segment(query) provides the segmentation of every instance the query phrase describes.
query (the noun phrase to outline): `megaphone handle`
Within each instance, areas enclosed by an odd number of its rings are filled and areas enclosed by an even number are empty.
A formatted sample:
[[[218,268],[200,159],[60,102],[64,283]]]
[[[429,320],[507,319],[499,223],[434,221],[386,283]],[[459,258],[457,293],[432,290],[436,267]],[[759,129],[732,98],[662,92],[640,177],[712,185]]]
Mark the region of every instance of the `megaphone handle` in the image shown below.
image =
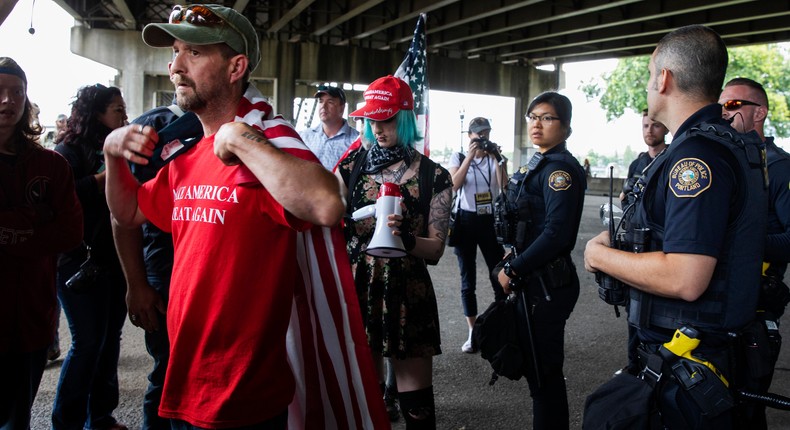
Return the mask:
[[[376,209],[376,204],[371,204],[356,210],[352,214],[352,219],[355,221],[368,218],[375,215]]]

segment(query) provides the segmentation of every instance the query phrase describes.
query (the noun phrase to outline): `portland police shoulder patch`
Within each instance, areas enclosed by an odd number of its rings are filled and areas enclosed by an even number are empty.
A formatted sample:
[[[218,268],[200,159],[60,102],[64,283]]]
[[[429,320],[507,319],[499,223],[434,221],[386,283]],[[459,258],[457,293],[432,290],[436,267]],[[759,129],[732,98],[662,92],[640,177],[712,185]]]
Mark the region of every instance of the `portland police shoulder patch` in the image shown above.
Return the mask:
[[[683,158],[675,163],[670,171],[669,178],[669,186],[675,196],[681,198],[695,198],[710,187],[712,178],[710,169],[706,163],[696,158]]]
[[[572,184],[572,182],[570,174],[564,171],[560,170],[556,170],[550,174],[548,182],[549,187],[554,191],[558,191],[567,190]]]

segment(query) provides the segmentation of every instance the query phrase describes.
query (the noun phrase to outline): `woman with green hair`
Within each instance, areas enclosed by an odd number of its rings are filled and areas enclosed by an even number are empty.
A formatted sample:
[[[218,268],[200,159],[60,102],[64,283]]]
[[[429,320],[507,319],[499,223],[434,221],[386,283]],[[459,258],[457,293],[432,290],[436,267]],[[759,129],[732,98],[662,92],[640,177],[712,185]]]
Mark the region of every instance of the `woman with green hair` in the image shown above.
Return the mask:
[[[400,407],[408,429],[436,428],[432,380],[432,357],[441,353],[437,301],[425,261],[437,261],[443,253],[450,211],[452,183],[448,172],[414,150],[414,143],[421,140],[413,110],[413,95],[407,83],[391,75],[375,80],[364,93],[366,105],[349,116],[364,118],[363,141],[369,148],[362,146],[349,152],[348,156],[339,163],[336,174],[341,181],[349,213],[375,202],[382,184],[391,183],[398,187],[403,198],[401,203],[402,215],[390,215],[388,224],[403,241],[406,255],[398,258],[376,257],[365,252],[374,232],[376,220],[372,218],[346,222],[347,246],[366,332],[382,385],[384,379],[383,358],[388,357],[395,371]],[[429,190],[419,188],[427,183],[433,183]]]

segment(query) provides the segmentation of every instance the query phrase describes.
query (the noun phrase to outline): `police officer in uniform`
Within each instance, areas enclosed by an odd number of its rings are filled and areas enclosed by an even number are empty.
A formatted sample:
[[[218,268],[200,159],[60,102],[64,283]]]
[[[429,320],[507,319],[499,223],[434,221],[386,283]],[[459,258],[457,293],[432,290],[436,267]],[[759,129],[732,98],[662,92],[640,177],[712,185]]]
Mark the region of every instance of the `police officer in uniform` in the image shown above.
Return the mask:
[[[766,198],[758,136],[740,135],[721,118],[721,106],[716,103],[724,79],[728,58],[726,48],[719,35],[707,27],[695,25],[677,29],[661,39],[651,57],[647,99],[651,118],[666,125],[675,137],[671,146],[653,165],[642,179],[644,187],[631,223],[632,230],[649,229],[648,252],[638,253],[610,248],[609,232],[604,232],[589,241],[585,251],[585,268],[591,272],[601,271],[631,286],[629,323],[636,326],[641,344],[640,359],[651,356],[683,326],[691,326],[698,331],[701,342],[691,353],[696,357],[704,357],[731,382],[736,381],[739,367],[729,352],[728,333],[739,331],[754,319],[759,289],[760,260],[765,234]],[[658,384],[658,405],[664,425],[670,428],[736,428],[736,414],[731,407],[711,412],[695,397],[697,393],[682,389],[676,379],[666,375]],[[706,407],[726,405],[729,393],[723,384],[713,386],[716,398],[702,397],[710,402]],[[709,383],[719,382],[714,375]]]
[[[563,370],[565,324],[577,301],[579,294],[579,281],[570,254],[575,244],[582,211],[586,183],[585,172],[579,163],[566,148],[566,140],[571,134],[572,105],[568,98],[555,92],[544,92],[536,97],[529,105],[526,117],[529,136],[539,150],[526,166],[522,166],[513,176],[507,186],[507,204],[516,214],[514,237],[504,240],[505,244],[514,246],[518,257],[509,256],[497,278],[507,294],[517,285],[525,290],[532,323],[532,332],[538,375],[526,372],[533,403],[535,429],[567,429],[569,425],[568,405]]]
[[[771,344],[771,361],[768,371],[761,379],[756,389],[760,391],[767,391],[770,387],[774,369],[781,347],[781,337],[778,330],[778,324],[790,297],[790,292],[783,281],[790,257],[790,154],[778,147],[771,136],[765,136],[764,125],[769,109],[769,103],[765,89],[761,84],[749,78],[740,77],[727,81],[719,98],[723,118],[732,122],[732,127],[741,132],[755,131],[766,145],[766,157],[768,173],[770,179],[768,192],[769,208],[767,215],[767,234],[765,249],[761,296],[758,305],[757,317],[763,321]],[[750,419],[750,428],[756,430],[768,428],[763,406],[756,405]]]

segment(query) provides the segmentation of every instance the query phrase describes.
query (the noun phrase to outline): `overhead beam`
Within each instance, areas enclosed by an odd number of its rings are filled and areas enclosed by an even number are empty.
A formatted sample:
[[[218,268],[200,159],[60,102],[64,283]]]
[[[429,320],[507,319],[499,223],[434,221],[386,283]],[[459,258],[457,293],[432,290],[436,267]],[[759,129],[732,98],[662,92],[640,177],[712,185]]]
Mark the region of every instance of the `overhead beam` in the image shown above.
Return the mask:
[[[666,34],[678,28],[668,28],[652,31],[616,36],[587,40],[573,43],[569,43],[547,47],[540,47],[500,54],[498,57],[503,59],[509,57],[537,52],[545,51],[549,49],[553,50],[571,48],[576,46],[591,45],[620,40],[635,37],[642,37],[659,34]],[[706,26],[711,27],[733,24],[760,19],[773,18],[790,15],[790,11],[786,11],[778,13],[768,14],[755,17],[754,16],[737,18],[706,23]],[[763,31],[746,32],[745,34],[761,34],[766,33]],[[733,37],[733,34],[729,34],[725,37]]]
[[[370,0],[353,8],[346,13],[331,21],[324,26],[319,28],[312,33],[315,36],[320,36],[332,29],[335,28],[368,10],[385,1],[386,0]]]
[[[112,0],[113,5],[114,5],[122,17],[123,19],[123,25],[127,30],[131,30],[135,29],[136,25],[136,20],[129,8],[125,0]]]
[[[621,0],[618,1],[589,8],[581,9],[563,14],[553,15],[545,18],[505,27],[503,27],[493,30],[442,42],[431,44],[435,48],[441,47],[463,42],[469,40],[478,39],[500,33],[507,32],[544,23],[556,21],[582,15],[588,14],[629,4],[636,3],[643,0]]]
[[[267,31],[269,33],[273,33],[278,31],[282,29],[285,25],[296,17],[303,12],[306,8],[312,4],[316,0],[300,0],[277,21],[273,23]]]
[[[386,30],[386,29],[404,22],[409,21],[416,17],[421,13],[426,13],[449,5],[457,2],[461,0],[443,0],[438,2],[403,15],[399,18],[390,21],[375,28],[353,36],[352,39],[363,39],[379,32]]]
[[[63,9],[76,20],[81,20],[83,19],[82,15],[78,13],[75,9],[73,9],[67,1],[63,0],[54,0],[52,1]],[[16,2],[16,0],[12,0],[10,1]]]
[[[473,48],[466,50],[467,54],[514,45],[540,40],[550,37],[553,38],[577,33],[595,31],[613,27],[617,27],[642,22],[667,18],[673,16],[698,12],[708,10],[714,8],[718,8],[756,1],[754,0],[730,0],[730,1],[719,3],[711,3],[701,6],[692,7],[680,10],[641,16],[637,18],[622,20],[618,20],[607,23],[585,27],[575,28],[570,30],[555,32],[549,34],[510,41]],[[509,54],[502,54],[503,57]]]
[[[0,25],[4,24],[3,23],[10,14],[16,5],[19,0],[8,0],[0,3]]]
[[[546,0],[527,0],[507,6],[500,7],[484,13],[479,13],[464,19],[455,20],[451,23],[436,27],[426,29],[426,34],[430,35],[436,33],[455,27],[493,16],[505,13],[545,1]],[[395,44],[411,41],[412,36],[409,36],[394,40]]]
[[[617,47],[581,52],[573,52],[565,54],[541,57],[529,58],[530,62],[536,63],[551,62],[561,58],[566,58],[583,57],[617,52],[632,51],[648,48],[655,48],[656,44],[652,43],[650,44],[645,44]],[[781,27],[777,28],[765,29],[728,34],[720,36],[725,40],[735,38],[765,34],[770,34],[780,32],[790,31],[790,27]],[[673,31],[681,27],[669,28],[668,31]]]

